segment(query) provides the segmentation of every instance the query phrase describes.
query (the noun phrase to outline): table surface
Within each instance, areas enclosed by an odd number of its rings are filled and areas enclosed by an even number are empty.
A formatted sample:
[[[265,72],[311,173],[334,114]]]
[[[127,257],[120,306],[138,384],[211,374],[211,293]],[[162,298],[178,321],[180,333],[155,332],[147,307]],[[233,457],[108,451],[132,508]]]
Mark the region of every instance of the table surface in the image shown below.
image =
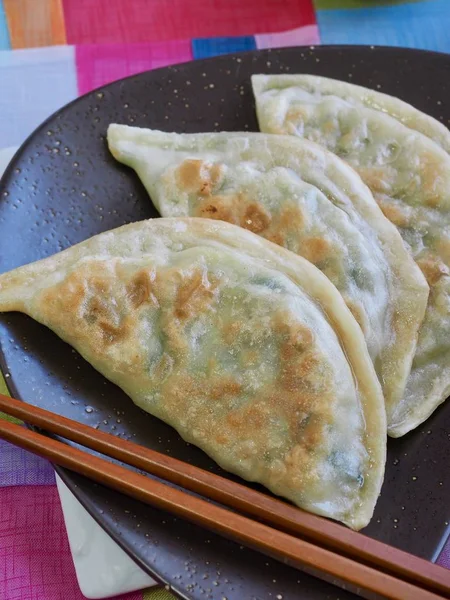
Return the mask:
[[[89,90],[119,78],[141,71],[210,56],[259,48],[323,44],[359,44],[400,46],[450,52],[450,2],[445,0],[283,0],[195,0],[44,0],[0,0],[0,149],[21,144],[36,126],[58,108]],[[0,564],[8,567],[0,570],[0,598],[5,600],[82,600],[72,561],[52,468],[45,461],[0,441]],[[122,600],[164,600],[171,597],[165,590],[149,590],[121,596]],[[440,560],[450,567],[449,547]],[[0,379],[0,391],[5,392],[4,382]]]

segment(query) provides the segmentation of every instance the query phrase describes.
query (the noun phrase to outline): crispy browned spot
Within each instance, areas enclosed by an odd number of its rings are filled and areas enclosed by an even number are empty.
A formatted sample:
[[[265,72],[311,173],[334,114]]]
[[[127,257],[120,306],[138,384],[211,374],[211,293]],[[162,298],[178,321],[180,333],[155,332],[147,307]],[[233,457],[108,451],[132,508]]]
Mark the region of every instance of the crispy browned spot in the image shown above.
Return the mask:
[[[240,223],[242,227],[251,231],[254,233],[260,233],[264,231],[269,225],[271,221],[271,215],[267,212],[263,206],[255,202],[247,206],[243,217]]]
[[[110,301],[112,290],[112,281],[111,276],[108,272],[101,269],[101,264],[93,263],[86,267],[86,271],[80,269],[73,272],[62,282],[44,293],[45,301],[45,308],[51,311],[58,307],[56,311],[63,310],[71,317],[83,317],[90,326],[101,320],[104,323],[115,322],[116,318],[117,307],[113,307]],[[55,317],[61,316],[57,313]]]
[[[77,314],[85,299],[86,295],[86,283],[85,278],[81,277],[79,273],[75,271],[68,275],[65,280],[58,285],[45,291],[43,295],[45,299],[43,302],[43,308],[49,308],[56,305],[62,307],[64,303],[64,309],[68,311],[69,314],[73,315]],[[64,293],[64,298],[62,295]]]
[[[238,382],[230,377],[216,376],[216,378],[209,380],[206,388],[206,392],[208,397],[213,400],[218,400],[224,397],[231,396],[236,396],[240,393],[242,389],[242,385]]]
[[[107,344],[112,344],[117,342],[125,338],[129,333],[129,324],[125,318],[118,327],[107,321],[99,319],[97,322],[97,324],[100,329],[102,333],[104,342]]]
[[[305,224],[304,216],[299,206],[293,203],[287,203],[282,208],[277,218],[273,219],[269,229],[264,234],[265,238],[283,247],[286,247],[287,239],[287,235],[289,231],[296,231],[301,232]]]
[[[307,386],[309,375],[312,375],[319,364],[317,358],[312,354],[301,352],[297,357],[293,357],[281,367],[279,381],[283,391],[294,392],[298,393],[298,400],[303,403],[304,399],[311,397],[304,391]]]
[[[196,382],[193,377],[182,370],[177,370],[162,384],[161,391],[165,398],[164,403],[169,413],[169,415],[172,410],[177,412],[185,410],[188,402],[196,398],[201,391],[201,387]]]
[[[212,195],[200,202],[195,211],[195,216],[203,217],[226,221],[238,225],[264,237],[280,246],[286,246],[286,236],[289,231],[301,230],[304,226],[304,216],[300,208],[293,203],[284,206],[277,217],[273,217],[267,209],[261,204],[251,200],[243,191],[234,194]]]
[[[425,201],[426,205],[432,208],[437,208],[441,202],[442,198],[443,197],[439,194],[435,194],[429,193],[431,194],[428,194]]]
[[[438,187],[441,182],[441,169],[439,161],[429,152],[424,152],[421,157],[421,163],[419,169],[421,177],[421,191],[426,194],[425,203],[429,206],[433,208],[437,207],[441,200],[441,198],[438,192]]]
[[[199,190],[203,182],[202,180],[201,173],[203,161],[199,159],[185,159],[179,166],[176,173],[179,186],[185,191],[190,192]]]
[[[292,323],[288,320],[284,320],[283,316],[277,313],[274,317],[274,324],[278,332],[285,339],[286,346],[283,346],[282,355],[284,359],[288,359],[297,351],[303,351],[309,347],[314,341],[314,335],[311,329],[299,323]]]
[[[207,378],[199,376],[195,378],[184,370],[180,370],[171,376],[163,385],[162,389],[165,399],[165,403],[167,407],[173,407],[169,410],[184,411],[196,400],[205,400],[204,404],[198,405],[198,410],[206,417],[214,412],[209,410],[210,402],[215,403],[220,401],[224,403],[224,409],[226,401],[231,400],[241,393],[242,387],[238,381],[230,376],[213,374]],[[201,428],[203,424],[200,422],[195,425]],[[220,429],[220,424],[217,424],[218,434]]]
[[[355,169],[372,192],[381,193],[386,193],[390,191],[392,174],[388,168],[376,167],[355,167]]]
[[[279,382],[283,389],[292,392],[298,391],[300,395],[300,390],[304,388],[305,380],[318,366],[318,361],[312,350],[313,346],[314,336],[313,332],[305,326],[298,323],[276,323],[279,317],[275,317],[275,324],[281,336],[280,347],[280,354],[281,362]]]
[[[436,249],[439,254],[447,265],[450,265],[450,239],[446,238],[447,237],[443,237],[437,242],[436,247]]]
[[[290,485],[299,489],[308,489],[315,485],[319,479],[319,475],[317,470],[317,466],[320,462],[328,453],[325,422],[317,426],[319,432],[317,445],[313,448],[308,439],[303,437],[299,438],[298,441],[286,455],[284,459],[286,473],[284,478],[291,483]]]
[[[440,279],[442,277],[450,274],[449,268],[437,257],[431,257],[427,258],[418,259],[417,263],[421,269],[426,278],[429,285],[431,286],[436,284]]]
[[[223,175],[223,166],[217,163],[214,163],[214,164],[210,166],[209,171],[210,180],[213,187],[215,187],[219,184],[221,179]]]
[[[222,167],[218,164],[209,164],[200,159],[186,159],[181,163],[177,169],[176,174],[178,184],[182,190],[189,193],[194,192],[206,196],[210,195],[222,176]]]
[[[166,346],[169,353],[172,353],[177,356],[181,356],[188,352],[188,342],[184,333],[183,329],[180,325],[179,321],[175,319],[172,310],[163,309],[160,320],[160,326],[166,337]]]
[[[102,299],[97,297],[93,297],[87,302],[84,317],[89,324],[93,327],[98,327],[104,343],[108,345],[115,343],[125,338],[129,333],[129,319],[123,318],[116,326],[117,318],[113,309],[108,301],[102,301]]]
[[[305,219],[303,213],[298,205],[291,203],[284,206],[280,213],[279,219],[280,225],[283,229],[296,229],[301,230],[304,226]]]
[[[213,187],[212,181],[208,180],[204,180],[199,189],[198,188],[198,193],[203,196],[210,196],[213,190],[214,185]]]
[[[196,210],[195,216],[208,218],[225,221],[234,224],[239,224],[239,212],[236,205],[237,196],[231,194],[229,195],[217,195],[209,197],[199,204]]]
[[[401,207],[390,202],[377,197],[377,202],[386,218],[398,227],[408,227],[410,220],[410,218],[405,210],[402,210]]]
[[[216,443],[223,446],[229,444],[230,440],[229,436],[226,435],[222,433],[217,435],[216,435],[215,439]]]
[[[158,306],[158,302],[155,296],[152,292],[152,283],[155,277],[155,274],[146,270],[142,270],[136,274],[133,278],[127,285],[127,293],[133,307],[137,308],[149,300],[156,306]]]
[[[215,296],[217,285],[210,282],[206,273],[199,270],[195,270],[192,275],[183,280],[177,290],[174,308],[174,314],[179,319],[185,319],[199,315],[209,308]]]
[[[312,415],[308,420],[306,425],[302,431],[302,444],[309,452],[314,452],[320,444],[323,438],[325,432],[324,431],[325,421],[316,415]]]
[[[298,489],[307,489],[316,482],[317,478],[315,468],[315,464],[319,459],[314,459],[314,453],[310,452],[300,441],[298,444],[294,445],[292,449],[287,453],[284,459],[285,474],[283,478],[290,482],[292,486]]]
[[[263,428],[267,421],[267,408],[260,403],[258,404],[252,404],[244,406],[242,409],[231,412],[228,414],[226,419],[227,425],[232,431],[244,433],[250,427],[255,427],[259,429]]]
[[[283,236],[280,232],[274,231],[276,232],[268,232],[264,237],[268,240],[280,246],[284,247],[285,243],[285,240]]]
[[[155,292],[157,289],[161,307],[159,325],[166,338],[165,342],[168,353],[176,356],[178,360],[187,360],[189,356],[189,343],[184,328],[187,320],[201,315],[211,306],[217,295],[218,282],[211,282],[206,272],[198,269],[188,273],[184,273],[176,268],[161,271],[156,274]],[[165,298],[165,302],[161,304],[161,298]]]
[[[327,240],[323,238],[313,237],[303,239],[301,246],[301,255],[311,262],[315,264],[319,263],[328,258],[332,251],[332,244]]]
[[[235,321],[227,321],[223,323],[221,330],[223,338],[226,344],[232,344],[236,339],[243,329],[243,325],[241,321],[237,320]]]
[[[54,327],[66,332],[68,341],[77,347],[83,347],[94,351],[97,357],[104,360],[112,345],[123,344],[125,348],[123,362],[118,362],[117,369],[125,368],[129,373],[142,374],[144,358],[137,334],[138,328],[138,315],[136,309],[132,307],[128,295],[125,275],[113,261],[90,261],[73,272],[62,282],[45,291],[40,298],[42,318]]]

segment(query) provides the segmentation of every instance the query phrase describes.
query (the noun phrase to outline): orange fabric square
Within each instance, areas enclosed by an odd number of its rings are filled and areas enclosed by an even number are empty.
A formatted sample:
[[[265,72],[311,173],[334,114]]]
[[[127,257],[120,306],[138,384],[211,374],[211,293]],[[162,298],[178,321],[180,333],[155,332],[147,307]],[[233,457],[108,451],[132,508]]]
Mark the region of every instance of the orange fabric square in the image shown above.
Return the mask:
[[[61,0],[3,0],[9,31],[12,49],[28,48],[66,44],[66,39],[63,12]]]

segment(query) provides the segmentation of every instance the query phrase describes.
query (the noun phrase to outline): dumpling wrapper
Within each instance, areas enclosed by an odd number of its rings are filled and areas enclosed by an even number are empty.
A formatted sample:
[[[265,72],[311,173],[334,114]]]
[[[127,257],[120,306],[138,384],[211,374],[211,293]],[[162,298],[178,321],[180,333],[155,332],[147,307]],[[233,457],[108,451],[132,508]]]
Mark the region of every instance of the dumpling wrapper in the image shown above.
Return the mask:
[[[0,276],[0,311],[22,311],[55,331],[101,373],[124,390],[138,406],[173,426],[184,439],[200,447],[225,469],[251,481],[256,481],[305,509],[341,521],[358,530],[370,521],[383,478],[386,447],[386,422],[382,393],[359,327],[335,287],[313,264],[243,229],[226,223],[204,219],[156,219],[128,225],[99,235],[58,254]]]
[[[369,191],[357,174],[338,158],[314,144],[285,136],[269,136],[255,133],[173,134],[112,124],[107,132],[110,151],[119,160],[135,169],[162,216],[194,216],[225,220],[242,226],[308,259],[321,269],[340,291],[364,332],[370,353],[383,388],[388,416],[388,433],[395,433],[398,422],[403,422],[408,408],[402,401],[416,346],[418,331],[424,315],[429,289],[421,272],[405,248],[396,228],[384,217]]]
[[[339,98],[357,107],[365,107],[389,115],[409,128],[425,135],[434,141],[445,150],[450,153],[450,131],[443,124],[404,101],[384,93],[350,83],[325,77],[306,74],[284,75],[253,75],[252,80],[253,90],[257,104],[257,111],[261,110],[261,119],[271,121],[267,124],[271,129],[280,126],[280,116],[286,117],[284,110],[286,105],[293,109],[292,99],[303,101],[305,92],[314,96],[318,99],[328,99]]]
[[[444,151],[450,149],[450,133],[440,123],[399,100],[342,82],[307,75],[277,76],[255,75],[252,79],[260,128],[263,132],[290,134],[317,142],[341,157],[357,171],[370,189],[387,218],[395,224],[430,285],[430,295],[424,321],[420,330],[417,348],[405,394],[406,419],[389,432],[393,435],[403,435],[426,420],[450,393],[450,155]]]

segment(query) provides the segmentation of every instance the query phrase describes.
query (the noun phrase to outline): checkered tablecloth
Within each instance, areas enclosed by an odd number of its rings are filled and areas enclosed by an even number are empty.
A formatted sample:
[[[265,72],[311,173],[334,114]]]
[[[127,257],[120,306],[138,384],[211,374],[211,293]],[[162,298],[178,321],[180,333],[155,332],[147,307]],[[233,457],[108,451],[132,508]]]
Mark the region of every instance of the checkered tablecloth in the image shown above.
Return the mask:
[[[150,69],[215,55],[258,48],[319,44],[367,44],[400,46],[450,52],[450,0],[314,0],[224,0],[0,0],[0,148],[20,144],[39,123],[64,104],[94,88],[124,76]],[[0,600],[83,600],[76,581],[52,470],[48,463],[0,440]],[[123,600],[164,600],[171,597],[163,589],[126,595]],[[450,568],[450,546],[440,556],[440,563]],[[0,391],[6,391],[0,377]]]

